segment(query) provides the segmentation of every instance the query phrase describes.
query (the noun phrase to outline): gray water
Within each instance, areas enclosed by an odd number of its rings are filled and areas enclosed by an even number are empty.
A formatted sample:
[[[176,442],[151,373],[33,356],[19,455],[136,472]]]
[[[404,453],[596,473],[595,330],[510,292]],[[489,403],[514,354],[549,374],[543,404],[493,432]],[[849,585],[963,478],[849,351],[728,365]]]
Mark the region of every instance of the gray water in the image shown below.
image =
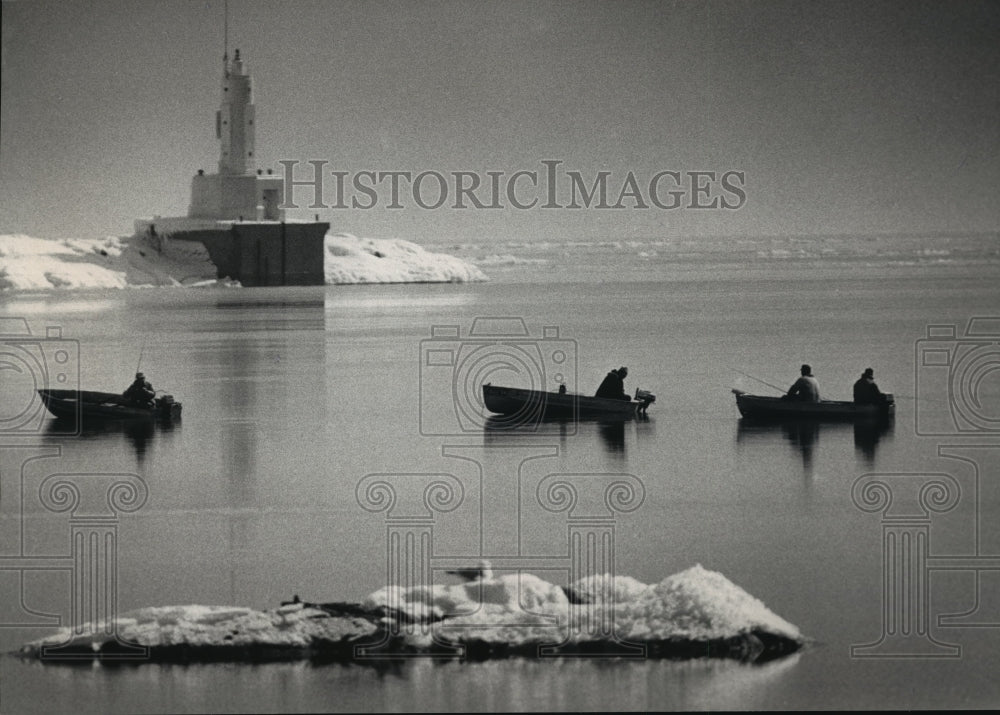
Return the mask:
[[[1000,604],[997,571],[974,571],[963,557],[1000,555],[1000,441],[995,430],[1000,381],[988,368],[979,377],[980,427],[957,426],[947,392],[956,368],[923,365],[928,324],[955,324],[954,352],[979,347],[963,334],[969,317],[997,315],[1000,297],[996,262],[893,265],[767,262],[749,267],[695,259],[672,275],[611,262],[619,281],[583,269],[549,280],[556,256],[546,254],[529,266],[496,266],[491,283],[234,290],[141,290],[4,296],[0,317],[25,318],[35,333],[58,325],[63,341],[79,341],[79,384],[85,389],[122,391],[139,361],[156,388],[169,391],[184,405],[183,421],[171,428],[109,428],[66,438],[47,420],[5,433],[0,454],[3,550],[3,651],[52,631],[40,613],[70,621],[66,570],[17,571],[21,558],[66,555],[70,518],[39,503],[40,481],[54,473],[132,474],[149,490],[141,509],[118,516],[118,611],[151,605],[201,603],[273,608],[294,594],[313,601],[359,599],[386,584],[387,514],[361,508],[356,487],[366,475],[389,475],[404,500],[425,475],[449,475],[466,490],[454,511],[434,513],[434,558],[485,557],[564,581],[568,516],[539,507],[537,487],[548,475],[586,475],[587,482],[624,474],[638,490],[638,503],[613,515],[615,570],[649,583],[698,563],[722,573],[816,641],[796,656],[759,666],[717,661],[513,660],[485,663],[427,662],[343,666],[302,663],[97,666],[44,665],[7,656],[0,660],[0,708],[5,712],[179,712],[183,711],[749,709],[997,706],[1000,696],[995,674]],[[878,641],[883,630],[883,514],[862,511],[852,498],[852,484],[868,473],[910,474],[902,490],[929,473],[951,475],[961,494],[950,510],[923,520],[930,532],[930,637],[961,648],[950,659],[852,657],[851,647]],[[648,419],[620,424],[547,425],[541,432],[495,430],[475,408],[475,376],[488,372],[497,384],[536,378],[552,389],[558,372],[572,390],[591,393],[609,368],[629,365],[627,386],[657,393]],[[741,422],[730,388],[777,394],[741,372],[787,388],[802,362],[811,362],[825,397],[846,399],[860,371],[872,365],[881,388],[899,395],[894,424],[871,432],[848,425],[756,426]],[[522,318],[530,339],[504,338],[492,363],[468,334],[477,317]],[[5,425],[24,403],[32,381],[9,371],[4,376]],[[938,617],[976,609],[961,628]],[[451,367],[427,358],[452,351]],[[955,444],[965,461],[938,452]]]

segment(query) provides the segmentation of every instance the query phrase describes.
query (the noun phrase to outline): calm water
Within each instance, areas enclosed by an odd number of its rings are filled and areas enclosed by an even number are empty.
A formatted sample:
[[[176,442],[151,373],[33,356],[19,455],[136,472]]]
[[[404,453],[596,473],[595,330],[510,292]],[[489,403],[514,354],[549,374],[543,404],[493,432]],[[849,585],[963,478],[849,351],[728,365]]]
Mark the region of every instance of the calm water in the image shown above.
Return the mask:
[[[189,602],[270,608],[297,593],[306,600],[357,600],[386,583],[386,513],[362,510],[355,491],[365,475],[388,474],[409,509],[426,474],[448,475],[465,490],[454,511],[434,515],[434,558],[489,556],[513,568],[520,564],[554,581],[565,578],[568,515],[541,509],[537,490],[548,475],[581,475],[581,511],[605,475],[628,475],[642,502],[614,516],[616,571],[649,583],[698,563],[721,572],[818,642],[792,658],[759,667],[727,662],[507,661],[478,664],[417,662],[382,668],[294,663],[259,665],[44,666],[10,657],[0,659],[2,711],[147,712],[281,710],[541,710],[846,708],[998,705],[997,628],[938,623],[938,615],[981,609],[964,623],[1000,624],[997,571],[948,570],[964,556],[1000,554],[1000,451],[996,428],[960,433],[947,406],[948,368],[928,369],[920,362],[929,323],[958,323],[958,349],[968,318],[1000,312],[997,263],[857,265],[767,263],[746,269],[702,260],[659,280],[623,262],[620,272],[638,281],[607,283],[583,269],[548,281],[553,254],[525,267],[497,263],[493,282],[474,285],[353,286],[306,289],[170,290],[4,296],[0,317],[26,318],[34,332],[61,325],[63,339],[79,341],[79,383],[86,389],[123,390],[138,361],[155,386],[184,403],[184,421],[170,429],[108,429],[66,438],[45,421],[34,434],[7,432],[1,448],[4,651],[51,630],[10,625],[46,622],[41,614],[68,615],[66,571],[14,572],[20,558],[67,554],[68,516],[45,510],[37,496],[42,480],[54,473],[136,474],[149,491],[144,505],[118,522],[119,609]],[[850,490],[858,476],[869,473],[949,474],[962,489],[955,507],[931,518],[931,635],[962,650],[948,660],[851,658],[850,647],[876,641],[882,631],[882,516],[856,507]],[[513,383],[534,378],[553,388],[557,371],[573,389],[592,393],[609,367],[630,366],[626,389],[645,388],[658,395],[647,420],[615,425],[546,426],[541,432],[497,430],[475,410],[476,379]],[[872,365],[881,388],[899,395],[895,424],[875,431],[840,425],[760,427],[741,423],[730,388],[775,394],[737,371],[786,387],[803,361],[812,363],[825,397],[846,399],[859,372]],[[487,357],[469,329],[483,316],[523,318],[531,339]],[[30,395],[30,380],[10,371],[4,377],[5,425]],[[1000,400],[998,373],[985,370],[977,387],[981,413],[995,421]],[[939,455],[941,445],[958,445],[970,462]],[[452,353],[450,366],[428,356]]]

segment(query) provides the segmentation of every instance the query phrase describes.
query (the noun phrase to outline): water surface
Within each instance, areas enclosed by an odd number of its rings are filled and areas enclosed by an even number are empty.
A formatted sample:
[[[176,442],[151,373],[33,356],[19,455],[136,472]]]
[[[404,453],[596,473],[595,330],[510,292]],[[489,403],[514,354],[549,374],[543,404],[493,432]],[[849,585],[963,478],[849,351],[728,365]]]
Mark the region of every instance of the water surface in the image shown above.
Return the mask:
[[[961,657],[945,660],[852,658],[850,647],[876,641],[882,632],[882,515],[864,512],[851,500],[854,481],[866,473],[949,474],[962,486],[963,501],[930,522],[933,556],[1000,554],[998,452],[977,446],[972,463],[939,455],[941,445],[994,444],[994,432],[917,435],[917,408],[948,425],[947,372],[920,372],[919,356],[929,323],[957,324],[1000,307],[996,266],[991,263],[875,266],[856,259],[855,271],[769,260],[747,271],[703,258],[675,271],[632,271],[612,246],[600,255],[622,271],[610,280],[587,268],[549,281],[550,268],[539,264],[482,284],[222,290],[144,290],[4,296],[0,316],[26,318],[35,332],[59,325],[63,339],[79,341],[79,381],[84,389],[124,390],[139,362],[155,386],[184,403],[183,421],[169,428],[110,426],[67,438],[46,419],[35,433],[7,431],[0,454],[4,565],[17,568],[19,558],[67,554],[68,516],[44,508],[36,493],[48,474],[81,472],[137,475],[149,491],[144,505],[118,521],[118,608],[193,603],[273,607],[297,593],[306,600],[360,600],[386,583],[386,513],[362,509],[356,487],[367,474],[387,474],[407,485],[425,475],[449,475],[466,489],[457,509],[434,515],[434,559],[487,556],[514,569],[518,564],[554,581],[566,578],[568,515],[540,507],[538,486],[551,475],[626,476],[638,484],[639,504],[614,515],[615,570],[649,583],[698,563],[722,573],[817,641],[815,647],[764,667],[728,662],[521,660],[471,664],[420,661],[375,667],[289,663],[258,665],[47,666],[3,657],[0,704],[4,711],[158,712],[276,710],[519,710],[847,708],[997,705],[996,628],[942,626],[936,616],[970,610],[981,595],[979,622],[1000,623],[995,572],[984,572],[978,589],[971,570],[932,573],[932,633],[940,642],[961,645]],[[630,366],[626,387],[657,393],[647,420],[615,424],[548,425],[540,431],[492,429],[485,415],[456,408],[483,367],[498,382],[528,379],[528,373],[486,361],[468,330],[484,315],[522,318],[530,337],[498,340],[540,360],[534,376],[553,389],[557,371],[572,389],[591,393],[611,367]],[[899,395],[895,423],[872,431],[845,425],[752,425],[740,421],[730,388],[775,394],[741,372],[781,386],[791,385],[802,362],[811,362],[825,397],[845,399],[864,367],[874,367],[881,388]],[[3,572],[5,624],[69,621],[67,571]],[[0,630],[5,651],[51,629],[18,626]],[[979,387],[986,411],[999,400],[994,372]],[[5,379],[4,400],[23,400],[25,381]],[[428,364],[428,350],[454,353],[454,365]],[[554,346],[568,359],[553,363]]]

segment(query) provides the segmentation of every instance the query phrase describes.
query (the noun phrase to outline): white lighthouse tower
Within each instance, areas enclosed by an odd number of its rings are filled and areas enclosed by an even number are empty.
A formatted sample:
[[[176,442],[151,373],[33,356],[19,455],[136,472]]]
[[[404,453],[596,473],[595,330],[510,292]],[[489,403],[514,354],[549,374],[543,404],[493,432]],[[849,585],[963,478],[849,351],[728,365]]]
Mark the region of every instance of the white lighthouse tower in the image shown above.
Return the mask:
[[[201,170],[193,179],[188,217],[200,219],[276,221],[284,220],[284,211],[278,208],[282,199],[283,179],[270,172],[255,171],[255,110],[252,94],[252,79],[237,48],[231,61],[224,55],[221,105],[216,114],[216,135],[220,143],[218,174],[206,174]]]
[[[244,174],[251,173],[255,167],[254,153],[254,119],[255,111],[252,95],[252,77],[244,71],[244,65],[237,48],[231,65],[228,60],[228,56],[224,56],[224,69],[222,87],[221,109],[216,113],[216,135],[220,140],[219,174]]]

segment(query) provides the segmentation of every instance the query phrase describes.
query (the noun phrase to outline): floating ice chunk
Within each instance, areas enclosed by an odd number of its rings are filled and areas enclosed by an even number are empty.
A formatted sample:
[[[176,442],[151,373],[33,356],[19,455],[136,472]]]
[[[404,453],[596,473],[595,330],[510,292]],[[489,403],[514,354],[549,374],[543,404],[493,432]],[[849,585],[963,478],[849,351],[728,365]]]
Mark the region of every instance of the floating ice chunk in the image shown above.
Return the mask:
[[[389,653],[439,652],[446,647],[463,648],[469,657],[536,654],[539,647],[559,646],[581,653],[612,652],[624,642],[646,649],[648,657],[689,658],[711,656],[759,660],[782,656],[799,649],[806,642],[799,630],[720,574],[697,566],[649,586],[625,576],[596,575],[581,579],[566,589],[528,573],[507,573],[451,585],[391,586],[378,590],[361,603],[308,604],[296,601],[267,612],[235,607],[197,605],[144,608],[121,615],[113,624],[87,624],[76,632],[64,629],[46,639],[27,644],[20,653],[27,657],[38,657],[45,646],[67,646],[76,654],[114,654],[123,641],[149,647],[151,658],[256,660],[273,657],[321,657],[352,661],[356,644],[378,644]]]
[[[550,612],[555,608],[564,610],[569,601],[564,590],[529,573],[507,574],[451,585],[439,584],[406,588],[398,586],[385,587],[368,596],[362,604],[367,608],[384,608],[399,612],[410,621],[430,621],[457,618],[471,618],[470,625],[478,620],[493,621],[497,618],[518,617],[527,612]]]
[[[634,600],[651,587],[629,576],[607,574],[596,574],[582,578],[572,584],[568,590],[570,597],[582,603],[618,603]]]
[[[770,611],[764,604],[733,583],[720,573],[707,570],[699,564],[682,572],[668,577],[644,591],[638,592],[636,599],[616,601],[615,623],[626,638],[643,640],[671,638],[683,638],[701,640],[724,638],[759,630],[796,640],[802,638],[799,629]]]
[[[202,651],[209,658],[245,659],[249,653],[259,655],[264,648],[277,653],[304,652],[320,644],[333,645],[369,636],[377,630],[373,625],[356,619],[332,618],[321,610],[298,604],[269,611],[261,611],[238,607],[193,605],[143,608],[123,614],[111,623],[86,624],[76,636],[70,628],[65,628],[44,639],[27,644],[20,652],[26,656],[39,656],[44,647],[70,647],[74,652],[99,651],[114,652],[122,643],[149,648],[151,657],[162,657],[172,652],[183,652],[185,659]]]

